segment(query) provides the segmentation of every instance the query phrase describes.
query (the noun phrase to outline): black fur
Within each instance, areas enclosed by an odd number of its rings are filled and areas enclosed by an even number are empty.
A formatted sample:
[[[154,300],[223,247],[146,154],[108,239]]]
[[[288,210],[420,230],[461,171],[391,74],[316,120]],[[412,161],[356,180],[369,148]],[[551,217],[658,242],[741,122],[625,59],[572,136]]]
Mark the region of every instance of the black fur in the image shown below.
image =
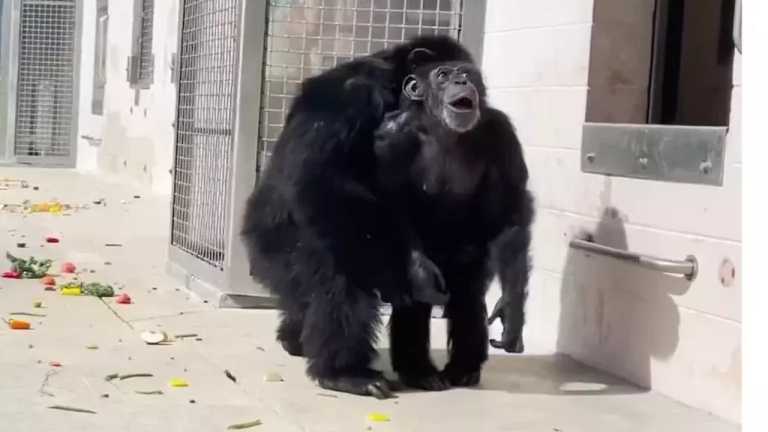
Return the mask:
[[[406,384],[437,391],[449,384],[455,386],[474,386],[480,381],[481,368],[488,356],[488,337],[485,293],[494,271],[499,272],[503,295],[493,314],[504,322],[504,340],[492,343],[511,352],[523,352],[522,333],[528,276],[528,253],[533,212],[532,198],[527,189],[528,174],[521,147],[513,128],[505,114],[487,106],[481,75],[471,64],[450,64],[450,77],[438,81],[436,73],[445,68],[446,63],[438,59],[416,71],[417,86],[409,89],[415,100],[404,100],[402,109],[388,114],[376,134],[375,151],[377,156],[379,195],[386,198],[388,208],[401,212],[398,219],[406,225],[401,230],[414,233],[421,251],[437,265],[444,278],[449,296],[446,312],[449,323],[449,361],[439,380],[435,380],[436,370],[429,357],[429,308],[418,305],[394,305],[391,330],[392,364]],[[451,95],[463,95],[477,102],[457,115],[442,110]],[[473,110],[479,110],[479,120],[474,120]]]
[[[385,113],[397,108],[401,82],[411,72],[408,57],[414,48],[427,48],[441,61],[471,61],[471,56],[458,44],[448,37],[420,37],[409,42],[342,65],[305,81],[299,94],[294,101],[266,172],[247,204],[243,232],[254,277],[277,294],[282,315],[277,337],[289,353],[308,357],[308,375],[327,388],[380,397],[390,396],[391,392],[381,374],[368,368],[375,355],[374,342],[380,319],[378,314],[379,296],[396,304],[413,304],[412,280],[413,256],[407,233],[400,230],[395,213],[376,196],[375,159],[373,151],[373,134]]]

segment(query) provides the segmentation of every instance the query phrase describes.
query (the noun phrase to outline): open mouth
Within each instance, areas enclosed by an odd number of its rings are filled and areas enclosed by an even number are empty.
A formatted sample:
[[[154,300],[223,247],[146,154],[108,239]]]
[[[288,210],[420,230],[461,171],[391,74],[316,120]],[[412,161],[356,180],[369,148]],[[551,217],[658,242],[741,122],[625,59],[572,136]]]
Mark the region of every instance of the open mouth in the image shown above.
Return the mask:
[[[458,111],[472,111],[475,107],[475,102],[471,98],[467,97],[460,97],[455,100],[451,101],[449,104],[450,107]]]

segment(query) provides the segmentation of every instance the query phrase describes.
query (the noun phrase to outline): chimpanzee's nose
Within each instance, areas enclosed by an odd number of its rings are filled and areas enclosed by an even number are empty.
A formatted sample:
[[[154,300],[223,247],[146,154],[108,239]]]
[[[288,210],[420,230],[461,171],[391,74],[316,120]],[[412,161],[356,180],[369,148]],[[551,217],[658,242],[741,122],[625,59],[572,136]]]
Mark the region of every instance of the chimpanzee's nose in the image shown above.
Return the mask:
[[[453,83],[457,85],[466,85],[468,81],[466,76],[462,74],[455,74],[453,78]]]

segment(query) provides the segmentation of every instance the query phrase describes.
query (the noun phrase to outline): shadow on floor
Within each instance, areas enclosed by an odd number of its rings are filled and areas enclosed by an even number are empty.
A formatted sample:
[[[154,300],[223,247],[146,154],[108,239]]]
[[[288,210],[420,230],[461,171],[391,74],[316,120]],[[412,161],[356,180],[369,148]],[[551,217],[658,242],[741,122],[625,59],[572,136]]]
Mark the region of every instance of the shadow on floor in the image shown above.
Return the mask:
[[[509,355],[499,354],[490,356],[483,369],[482,384],[474,389],[478,391],[500,391],[516,394],[532,394],[583,396],[630,394],[645,393],[647,390],[636,387],[622,380],[585,366],[565,355]],[[390,377],[396,377],[389,361],[389,349],[378,350],[380,357],[374,367],[384,371]],[[443,350],[432,350],[432,359],[440,369],[447,360],[447,352]]]

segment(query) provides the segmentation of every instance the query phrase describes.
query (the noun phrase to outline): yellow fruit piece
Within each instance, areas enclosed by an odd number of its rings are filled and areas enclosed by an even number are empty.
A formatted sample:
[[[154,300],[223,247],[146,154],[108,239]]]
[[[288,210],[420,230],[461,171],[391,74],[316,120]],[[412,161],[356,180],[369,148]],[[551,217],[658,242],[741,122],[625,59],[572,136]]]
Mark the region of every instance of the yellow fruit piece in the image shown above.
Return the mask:
[[[367,419],[370,421],[375,422],[388,422],[390,421],[390,417],[385,414],[381,413],[374,412],[367,415]]]
[[[42,203],[37,203],[32,205],[31,207],[31,211],[34,212],[48,212],[49,210],[49,205],[46,201]]]
[[[189,385],[187,381],[181,378],[172,378],[169,383],[171,387],[178,387],[176,388],[183,387],[188,387]]]
[[[79,296],[83,293],[82,292],[80,287],[70,287],[66,288],[62,288],[61,290],[61,294],[63,295],[72,296]]]
[[[271,372],[266,373],[264,377],[264,381],[267,382],[282,382],[285,380],[284,379],[279,373],[274,371],[269,371]]]

